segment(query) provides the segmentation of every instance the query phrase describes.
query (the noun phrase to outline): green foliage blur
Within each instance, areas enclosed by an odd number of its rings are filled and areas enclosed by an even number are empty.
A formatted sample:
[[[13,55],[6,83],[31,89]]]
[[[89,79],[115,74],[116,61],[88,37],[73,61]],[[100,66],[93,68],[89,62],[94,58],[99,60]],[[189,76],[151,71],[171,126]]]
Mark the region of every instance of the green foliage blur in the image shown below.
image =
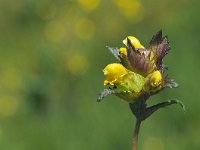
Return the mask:
[[[133,35],[140,39],[141,43],[147,47],[152,35],[161,29],[170,39],[171,51],[164,59],[169,68],[168,72],[181,86],[177,89],[167,89],[149,100],[149,105],[162,101],[175,98],[183,101],[186,106],[186,113],[178,106],[172,106],[156,113],[142,124],[139,140],[139,150],[200,150],[200,144],[200,98],[199,86],[200,80],[200,58],[199,42],[200,36],[200,21],[199,17],[200,9],[200,0],[182,0],[178,1],[168,0],[163,1],[151,0],[71,0],[0,0],[0,7],[0,150],[112,150],[131,150],[133,129],[135,121],[127,103],[114,96],[109,96],[101,103],[96,102],[99,93],[103,88],[103,82],[104,78],[102,70],[108,63],[117,62],[105,46],[118,47],[122,46],[122,40],[128,35]]]

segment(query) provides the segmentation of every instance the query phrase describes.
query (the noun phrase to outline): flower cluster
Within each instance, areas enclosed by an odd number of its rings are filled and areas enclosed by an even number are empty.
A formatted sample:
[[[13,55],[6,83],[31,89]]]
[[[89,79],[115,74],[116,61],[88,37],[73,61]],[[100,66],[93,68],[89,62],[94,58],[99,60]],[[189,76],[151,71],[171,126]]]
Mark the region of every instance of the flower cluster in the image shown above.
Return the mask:
[[[118,60],[120,62],[116,63],[109,64],[102,70],[105,76],[104,85],[106,88],[100,95],[98,99],[99,101],[103,99],[106,95],[113,94],[125,100],[130,103],[133,103],[140,99],[142,96],[149,97],[157,93],[166,87],[170,87],[171,88],[179,85],[171,79],[166,75],[166,67],[163,63],[164,56],[168,53],[170,49],[168,39],[166,36],[162,37],[162,30],[159,30],[153,37],[150,42],[149,48],[145,48],[136,37],[131,36],[127,36],[123,41],[124,47],[119,48],[112,48],[108,47],[108,48]]]

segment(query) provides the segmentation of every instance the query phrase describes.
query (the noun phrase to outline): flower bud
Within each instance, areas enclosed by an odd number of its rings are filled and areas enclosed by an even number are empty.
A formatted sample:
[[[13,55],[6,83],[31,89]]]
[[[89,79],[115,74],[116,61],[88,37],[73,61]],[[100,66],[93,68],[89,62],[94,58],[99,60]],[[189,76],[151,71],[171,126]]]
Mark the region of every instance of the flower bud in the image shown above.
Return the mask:
[[[144,89],[146,92],[150,93],[154,93],[159,91],[163,86],[163,78],[161,72],[157,70],[158,71],[155,71],[147,76],[145,80]]]
[[[120,54],[122,54],[126,56],[127,58],[127,49],[123,47],[119,49]]]

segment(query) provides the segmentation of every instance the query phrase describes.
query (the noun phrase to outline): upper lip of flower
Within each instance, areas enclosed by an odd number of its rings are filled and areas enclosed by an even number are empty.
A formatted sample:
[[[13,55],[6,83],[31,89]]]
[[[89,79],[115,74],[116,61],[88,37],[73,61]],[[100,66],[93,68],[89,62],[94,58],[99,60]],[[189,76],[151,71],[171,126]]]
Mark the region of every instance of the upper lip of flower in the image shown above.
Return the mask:
[[[112,84],[120,82],[123,76],[128,73],[126,68],[122,65],[117,63],[112,63],[114,64],[110,64],[106,66],[103,70],[103,72],[106,77],[105,82],[104,80],[104,85],[107,85],[109,82],[112,86]]]
[[[128,36],[122,41],[124,45],[125,44],[127,47],[128,45],[129,40],[130,41],[132,45],[136,48],[144,48],[144,47],[136,37],[132,36]]]
[[[163,71],[163,60],[164,56],[168,53],[170,49],[168,41],[168,39],[165,35],[165,37],[162,36],[162,30],[161,30],[155,34],[150,42],[150,45],[148,49],[144,48],[144,47],[137,38],[136,38],[132,36],[127,36],[123,41],[123,42],[126,46],[126,48],[120,48],[119,53],[120,51],[120,58],[123,65],[126,66],[131,70],[141,74],[144,76],[146,76],[156,70],[161,70],[162,73]]]
[[[131,67],[132,67],[133,71],[137,72],[145,76],[146,76],[155,70],[155,63],[153,58],[152,60],[153,53],[147,49],[142,48],[138,48],[136,49],[129,38],[127,38],[127,58],[129,62]]]

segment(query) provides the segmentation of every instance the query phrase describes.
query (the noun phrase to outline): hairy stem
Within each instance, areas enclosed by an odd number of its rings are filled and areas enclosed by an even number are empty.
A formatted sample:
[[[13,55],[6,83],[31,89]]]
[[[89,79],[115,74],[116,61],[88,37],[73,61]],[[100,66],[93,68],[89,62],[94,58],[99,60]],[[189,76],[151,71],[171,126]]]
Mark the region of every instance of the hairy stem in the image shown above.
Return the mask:
[[[131,150],[137,150],[138,140],[139,133],[141,122],[141,120],[137,118],[134,131],[133,140],[133,149]]]

